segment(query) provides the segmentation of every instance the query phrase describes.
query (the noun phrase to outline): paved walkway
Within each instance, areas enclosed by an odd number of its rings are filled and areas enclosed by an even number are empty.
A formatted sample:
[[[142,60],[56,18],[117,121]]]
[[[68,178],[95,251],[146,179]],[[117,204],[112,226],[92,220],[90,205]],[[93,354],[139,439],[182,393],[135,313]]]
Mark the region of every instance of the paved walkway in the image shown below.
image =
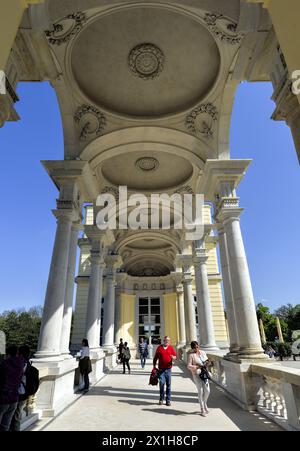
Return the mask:
[[[189,376],[188,370],[184,367],[175,366],[173,370],[172,389],[173,394],[171,407],[158,406],[158,389],[148,385],[149,376],[151,369],[150,363],[144,371],[139,366],[138,361],[133,361],[131,375],[122,375],[120,366],[103,379],[98,385],[92,388],[89,393],[83,396],[64,412],[41,429],[48,431],[127,431],[131,430],[160,431],[164,430],[177,431],[277,431],[281,429],[258,413],[249,413],[242,410],[235,404],[229,400],[220,388],[212,384],[212,393],[208,403],[210,414],[204,418],[200,416],[196,388]]]

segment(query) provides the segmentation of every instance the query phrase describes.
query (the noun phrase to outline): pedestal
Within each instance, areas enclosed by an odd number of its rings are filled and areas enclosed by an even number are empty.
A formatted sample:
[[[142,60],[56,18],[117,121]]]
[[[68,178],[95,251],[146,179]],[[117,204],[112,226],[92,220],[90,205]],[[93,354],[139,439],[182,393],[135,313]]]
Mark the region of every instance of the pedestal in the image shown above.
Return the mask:
[[[78,366],[76,359],[72,358],[73,359],[60,360],[60,361],[36,359],[33,360],[33,366],[44,373],[46,371],[46,376],[41,379],[40,387],[37,393],[36,402],[37,410],[42,412],[42,417],[54,417],[67,407],[76,399],[76,395],[74,393],[74,381],[75,371]]]

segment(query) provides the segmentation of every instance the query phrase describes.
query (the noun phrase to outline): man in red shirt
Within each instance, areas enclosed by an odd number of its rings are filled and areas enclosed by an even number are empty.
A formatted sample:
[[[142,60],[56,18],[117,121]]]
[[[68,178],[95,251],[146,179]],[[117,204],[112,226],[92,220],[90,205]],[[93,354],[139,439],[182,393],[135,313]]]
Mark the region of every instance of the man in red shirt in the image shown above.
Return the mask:
[[[173,362],[176,358],[176,353],[174,349],[170,344],[170,337],[166,336],[163,341],[163,345],[161,345],[157,348],[156,353],[153,360],[153,365],[155,368],[158,360],[159,371],[160,391],[160,396],[159,405],[162,405],[164,400],[165,394],[165,384],[166,386],[166,405],[169,406],[171,405],[171,373]]]

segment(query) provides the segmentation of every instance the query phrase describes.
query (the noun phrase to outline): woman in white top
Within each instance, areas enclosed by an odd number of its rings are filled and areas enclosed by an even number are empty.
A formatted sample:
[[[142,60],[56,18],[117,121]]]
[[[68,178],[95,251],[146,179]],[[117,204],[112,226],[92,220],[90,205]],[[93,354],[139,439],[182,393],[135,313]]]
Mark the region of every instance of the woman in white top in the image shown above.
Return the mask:
[[[198,342],[194,341],[191,344],[192,351],[189,355],[188,364],[188,368],[192,373],[194,382],[196,386],[198,391],[198,395],[200,406],[200,414],[205,417],[209,412],[207,406],[207,401],[210,394],[210,387],[208,379],[204,378],[204,380],[200,378],[201,372],[203,368],[205,368],[209,360],[206,353],[200,349]]]
[[[84,391],[88,391],[89,389],[90,382],[89,381],[89,374],[92,370],[90,358],[90,353],[88,341],[87,339],[83,339],[82,342],[82,347],[80,353],[80,357],[79,364],[80,372],[84,379]]]

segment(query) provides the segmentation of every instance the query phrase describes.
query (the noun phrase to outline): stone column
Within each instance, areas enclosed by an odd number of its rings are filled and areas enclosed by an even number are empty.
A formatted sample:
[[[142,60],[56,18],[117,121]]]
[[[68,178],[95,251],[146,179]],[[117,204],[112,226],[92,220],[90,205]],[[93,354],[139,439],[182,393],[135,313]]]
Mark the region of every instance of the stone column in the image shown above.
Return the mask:
[[[197,341],[196,328],[196,319],[194,303],[194,299],[192,289],[192,283],[193,279],[191,274],[190,265],[183,265],[183,278],[184,296],[185,310],[185,314],[186,322],[185,320],[186,330],[186,339],[187,345],[189,348],[191,341]]]
[[[115,320],[115,291],[116,283],[115,276],[116,276],[114,267],[117,263],[119,259],[119,255],[108,255],[106,258],[107,271],[106,276],[106,283],[107,289],[106,297],[104,303],[104,309],[103,332],[103,348],[110,352],[115,350],[114,338]]]
[[[221,267],[225,300],[227,318],[228,322],[228,326],[230,345],[230,354],[237,354],[239,350],[238,341],[237,329],[237,325],[234,308],[234,304],[230,272],[228,257],[228,253],[226,237],[224,229],[221,225],[218,230],[219,242],[220,255]]]
[[[62,327],[61,342],[61,351],[62,355],[66,358],[71,357],[69,351],[70,337],[72,320],[73,306],[74,286],[76,266],[76,262],[78,241],[78,237],[79,231],[83,229],[83,227],[80,222],[76,223],[73,223],[71,231],[68,265],[65,298],[64,310]]]
[[[250,277],[246,255],[240,225],[240,216],[243,210],[238,207],[238,199],[229,198],[231,199],[222,199],[219,216],[222,220],[226,237],[231,280],[235,315],[237,327],[239,346],[239,351],[238,356],[243,359],[252,358],[266,358],[263,353],[257,319],[254,299]]]
[[[182,273],[180,272],[174,272],[170,274],[174,278],[176,289],[177,298],[178,314],[179,337],[179,340],[178,347],[183,348],[186,344],[186,330],[185,317],[184,294],[184,289],[182,283]]]
[[[38,350],[35,356],[37,358],[44,358],[48,359],[55,358],[55,360],[62,359],[61,354],[61,336],[65,296],[67,277],[71,230],[74,213],[72,208],[52,210],[57,219],[57,228],[50,270],[45,300],[43,312],[43,317],[40,332]]]
[[[121,314],[122,307],[121,302],[121,297],[123,285],[123,280],[126,279],[127,275],[126,273],[117,273],[117,283],[115,299],[115,321],[114,342],[117,347],[119,343],[119,342],[122,337],[121,332],[122,319]]]
[[[103,267],[104,269],[103,259],[101,251],[101,238],[104,234],[95,226],[85,226],[86,233],[90,240],[92,245],[91,252],[91,269],[88,295],[86,325],[86,337],[88,340],[90,349],[96,354],[100,349],[101,310],[101,306],[103,282]]]
[[[197,248],[195,252],[194,263],[197,298],[197,303],[199,327],[200,343],[201,348],[209,350],[218,350],[215,340],[214,328],[211,304],[206,263],[208,258],[204,248]]]
[[[184,291],[183,286],[181,283],[177,288],[178,309],[178,313],[179,333],[179,346],[183,347],[184,346],[186,345],[186,333],[185,322],[184,301]]]

